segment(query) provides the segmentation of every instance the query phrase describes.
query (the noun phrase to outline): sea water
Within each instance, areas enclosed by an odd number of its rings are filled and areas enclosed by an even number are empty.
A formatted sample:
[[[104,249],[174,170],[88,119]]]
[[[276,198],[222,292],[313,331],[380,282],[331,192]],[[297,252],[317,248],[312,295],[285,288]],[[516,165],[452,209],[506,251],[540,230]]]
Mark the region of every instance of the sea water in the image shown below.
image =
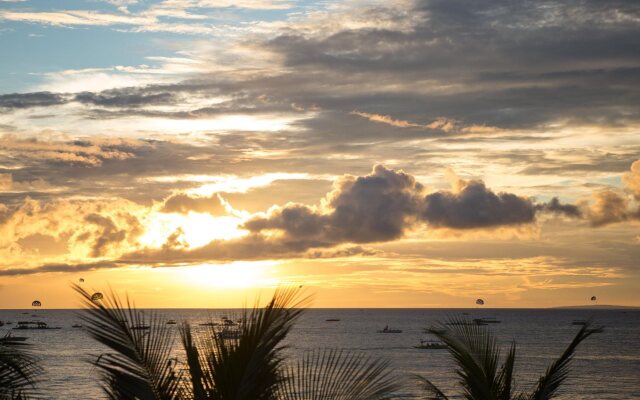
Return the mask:
[[[467,318],[494,317],[503,322],[486,326],[495,332],[505,352],[513,340],[517,343],[517,390],[530,390],[552,360],[561,354],[581,326],[572,325],[572,321],[591,318],[598,324],[605,326],[604,332],[591,337],[579,347],[571,368],[570,377],[563,389],[562,399],[640,399],[640,310],[526,309],[310,309],[305,312],[287,339],[287,353],[293,360],[304,351],[321,348],[339,348],[389,360],[395,377],[403,383],[403,390],[398,393],[398,398],[410,399],[417,398],[421,392],[412,377],[417,374],[427,377],[454,399],[457,393],[455,367],[446,350],[422,350],[413,348],[423,339],[430,339],[422,330],[450,316],[467,314]],[[103,350],[82,328],[71,328],[74,323],[81,323],[76,310],[0,310],[0,320],[15,322],[0,329],[7,333],[19,320],[41,320],[52,326],[61,326],[60,330],[12,330],[15,336],[27,336],[32,350],[40,359],[45,371],[40,379],[49,399],[105,399],[100,386],[98,371],[91,364]],[[177,309],[145,310],[145,313],[159,312],[163,318],[188,321],[198,328],[198,324],[219,319],[223,316],[239,316],[239,310]],[[376,333],[386,326],[404,331],[397,334]],[[336,322],[328,322],[327,319],[341,319]]]

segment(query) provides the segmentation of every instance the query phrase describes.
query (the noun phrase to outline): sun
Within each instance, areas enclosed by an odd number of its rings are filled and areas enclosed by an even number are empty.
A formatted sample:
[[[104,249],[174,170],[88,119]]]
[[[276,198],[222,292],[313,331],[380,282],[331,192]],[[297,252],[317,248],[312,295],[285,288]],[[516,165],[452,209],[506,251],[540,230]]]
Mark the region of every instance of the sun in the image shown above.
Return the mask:
[[[185,267],[180,270],[181,275],[186,279],[188,284],[216,288],[227,288],[234,289],[257,288],[274,287],[278,286],[280,282],[276,275],[277,271],[274,269],[280,262],[272,260],[265,261],[235,262],[224,264],[203,264],[195,266]]]

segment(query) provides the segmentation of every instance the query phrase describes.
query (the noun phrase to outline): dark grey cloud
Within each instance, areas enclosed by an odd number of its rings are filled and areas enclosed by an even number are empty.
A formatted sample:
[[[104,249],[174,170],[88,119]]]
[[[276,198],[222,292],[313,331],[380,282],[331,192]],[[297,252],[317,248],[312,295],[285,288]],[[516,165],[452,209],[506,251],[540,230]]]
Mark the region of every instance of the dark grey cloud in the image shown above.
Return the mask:
[[[570,217],[578,218],[582,216],[582,212],[580,209],[580,207],[573,204],[565,204],[561,203],[557,197],[553,197],[549,202],[536,205],[536,210],[539,211],[548,212],[553,214],[564,215]]]
[[[445,191],[440,191],[426,196],[421,216],[430,226],[457,229],[472,229],[525,224],[533,222],[535,217],[535,207],[530,199],[509,193],[495,193],[487,188],[482,181],[470,181],[457,193]]]
[[[136,107],[154,105],[174,104],[176,101],[174,94],[167,92],[154,92],[148,88],[126,88],[122,89],[116,89],[106,90],[98,93],[84,92],[76,94],[73,99],[78,102],[97,106],[110,107]]]
[[[47,92],[33,92],[31,93],[16,93],[0,95],[0,108],[11,109],[20,109],[36,107],[44,107],[63,104],[67,102],[66,97],[62,94]]]
[[[45,264],[35,268],[20,268],[0,269],[0,276],[18,276],[42,273],[70,273],[79,272],[102,269],[116,268],[123,265],[121,263],[109,261],[100,261],[96,262],[79,264],[67,263],[59,263]]]
[[[258,217],[247,222],[244,227],[253,232],[268,230],[278,230],[284,232],[287,237],[330,243],[348,242],[355,243],[366,243],[392,240],[401,237],[419,210],[423,188],[412,176],[401,171],[395,171],[387,169],[378,164],[370,175],[354,178],[346,178],[340,181],[334,191],[329,194],[325,200],[330,212],[322,213],[305,205],[293,204],[280,208],[265,217]]]

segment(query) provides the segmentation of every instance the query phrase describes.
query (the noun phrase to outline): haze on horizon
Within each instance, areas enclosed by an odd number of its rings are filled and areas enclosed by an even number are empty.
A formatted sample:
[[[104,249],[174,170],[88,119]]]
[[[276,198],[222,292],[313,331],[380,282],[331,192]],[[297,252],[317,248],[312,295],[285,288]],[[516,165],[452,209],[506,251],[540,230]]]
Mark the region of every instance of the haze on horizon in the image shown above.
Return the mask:
[[[0,308],[27,308],[36,297],[46,309],[78,306],[69,284],[83,278],[88,287],[126,292],[142,307],[238,307],[279,285],[300,284],[316,295],[315,307],[473,307],[476,298],[484,297],[487,307],[545,307],[587,304],[594,294],[601,304],[640,306],[640,5],[634,1],[556,1],[358,0],[317,2],[289,0],[60,0],[0,0]]]

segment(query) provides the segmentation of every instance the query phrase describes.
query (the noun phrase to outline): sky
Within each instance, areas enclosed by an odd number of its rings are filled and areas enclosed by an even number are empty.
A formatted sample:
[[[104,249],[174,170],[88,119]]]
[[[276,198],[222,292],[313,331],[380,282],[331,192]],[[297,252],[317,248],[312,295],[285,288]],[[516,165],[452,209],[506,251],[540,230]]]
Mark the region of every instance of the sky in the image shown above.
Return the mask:
[[[75,308],[80,302],[69,287],[82,278],[87,289],[127,293],[141,307],[237,307],[280,286],[301,285],[314,295],[314,307],[475,307],[476,298],[483,298],[487,307],[546,307],[592,303],[640,306],[640,5],[637,1],[344,0],[340,1],[250,0],[0,0],[0,308],[28,308],[35,298],[46,308]]]

